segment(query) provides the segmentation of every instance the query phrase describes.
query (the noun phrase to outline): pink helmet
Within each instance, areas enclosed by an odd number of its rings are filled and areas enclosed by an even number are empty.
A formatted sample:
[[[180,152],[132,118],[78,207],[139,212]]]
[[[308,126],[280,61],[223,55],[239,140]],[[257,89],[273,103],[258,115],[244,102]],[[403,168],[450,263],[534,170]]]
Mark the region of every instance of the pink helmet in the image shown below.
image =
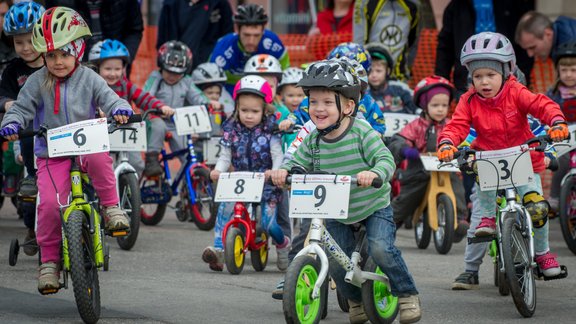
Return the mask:
[[[514,50],[512,44],[508,38],[501,34],[490,32],[483,32],[474,35],[469,38],[464,45],[461,51],[461,64],[469,68],[469,63],[473,61],[482,60],[491,60],[503,63],[503,64],[510,63],[510,70],[513,71],[516,64],[516,59]]]
[[[248,93],[256,95],[262,97],[268,104],[272,103],[273,99],[272,88],[266,80],[260,76],[254,75],[250,75],[242,77],[235,86],[233,93],[233,99],[236,100],[239,94]]]

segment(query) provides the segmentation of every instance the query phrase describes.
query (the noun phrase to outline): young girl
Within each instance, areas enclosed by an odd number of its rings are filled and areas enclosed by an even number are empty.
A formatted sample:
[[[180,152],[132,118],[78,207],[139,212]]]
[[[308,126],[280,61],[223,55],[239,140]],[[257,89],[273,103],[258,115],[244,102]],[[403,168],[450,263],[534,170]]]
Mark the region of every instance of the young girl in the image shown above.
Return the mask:
[[[271,87],[266,80],[258,76],[253,75],[243,77],[235,87],[233,95],[236,102],[236,108],[233,116],[223,125],[224,135],[221,141],[223,148],[215,168],[210,175],[213,181],[217,181],[221,172],[227,172],[232,164],[235,171],[242,171],[265,172],[272,169],[276,169],[282,164],[282,152],[280,136],[271,134],[276,120],[275,116],[266,114],[267,109],[266,105],[271,103],[273,98]],[[289,249],[290,241],[276,222],[276,207],[282,195],[281,190],[265,184],[261,205],[262,227],[267,230],[278,250],[284,250]],[[223,271],[223,254],[222,231],[232,213],[233,203],[220,203],[215,228],[214,246],[206,247],[201,258],[215,271]]]
[[[90,69],[79,65],[85,50],[84,38],[92,35],[86,23],[78,13],[71,9],[63,7],[55,7],[46,11],[34,26],[32,42],[36,51],[43,54],[46,66],[30,76],[10,110],[5,115],[1,126],[0,135],[12,140],[17,139],[19,130],[24,129],[32,119],[35,129],[44,124],[49,128],[54,128],[80,121],[95,118],[95,106],[99,106],[107,115],[112,116],[120,123],[125,123],[132,112],[130,105],[114,93],[100,76]],[[70,187],[69,173],[71,162],[69,158],[48,158],[46,140],[38,136],[35,143],[35,153],[37,157],[38,173],[39,202],[37,210],[37,239],[41,253],[41,265],[39,269],[38,288],[41,293],[46,289],[58,289],[60,253],[62,236],[59,204],[66,201]],[[112,160],[107,152],[80,157],[80,162],[90,175],[104,210],[106,232],[129,229],[129,223],[123,211],[119,207],[115,178],[112,168]]]
[[[561,141],[567,138],[569,134],[565,118],[558,105],[544,95],[532,93],[511,74],[515,67],[515,55],[510,41],[504,36],[497,33],[486,32],[470,36],[462,49],[461,62],[469,71],[472,77],[473,86],[461,98],[452,119],[447,125],[438,138],[438,158],[443,161],[450,161],[457,150],[455,146],[463,142],[473,124],[478,136],[471,147],[477,150],[498,150],[522,144],[533,136],[527,121],[528,113],[551,126],[549,134],[554,141]],[[547,210],[543,213],[532,215],[534,223],[534,245],[536,256],[535,260],[545,276],[557,276],[561,271],[555,255],[549,253]],[[478,202],[482,218],[475,232],[476,236],[487,236],[495,233],[495,212],[496,204],[494,191],[478,191]],[[544,170],[543,153],[530,151],[535,179],[533,183],[517,188],[524,204],[533,203],[542,199],[537,198],[530,201],[526,199],[532,191],[542,196],[542,188],[539,173]]]

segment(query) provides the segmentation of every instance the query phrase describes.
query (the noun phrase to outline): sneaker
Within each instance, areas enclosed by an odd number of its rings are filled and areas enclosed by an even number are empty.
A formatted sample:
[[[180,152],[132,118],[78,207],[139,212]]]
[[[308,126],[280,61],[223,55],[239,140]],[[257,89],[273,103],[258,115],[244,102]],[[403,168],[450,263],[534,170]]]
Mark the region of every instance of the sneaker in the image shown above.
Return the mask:
[[[284,242],[280,245],[276,245],[277,257],[277,266],[280,271],[284,271],[288,268],[289,262],[288,255],[291,248],[291,241],[289,237],[285,236],[284,238]]]
[[[362,324],[368,321],[368,317],[365,313],[364,308],[362,303],[357,303],[351,300],[348,300],[349,306],[349,322],[352,324]]]
[[[114,206],[105,207],[105,232],[125,231],[129,231],[130,227],[130,224],[126,214],[118,205]]]
[[[277,285],[275,289],[272,292],[272,298],[278,300],[282,300],[283,298],[283,293],[285,280],[283,278]]]
[[[207,263],[209,264],[209,268],[214,271],[223,271],[223,267],[224,267],[222,260],[224,259],[224,254],[223,250],[217,249],[211,246],[208,246],[210,247],[205,248],[202,255],[202,260]]]
[[[43,263],[39,268],[38,287],[39,292],[43,294],[48,290],[52,290],[56,289],[57,291],[60,287],[59,278],[59,273],[57,264],[53,262]]]
[[[479,288],[479,284],[478,273],[476,272],[463,272],[456,278],[452,285],[452,290],[466,290],[477,289]]]
[[[26,197],[34,197],[38,194],[38,189],[36,183],[36,177],[28,176],[27,176],[20,181],[19,186],[19,196]]]
[[[454,243],[458,243],[462,241],[464,237],[466,237],[468,229],[469,229],[469,225],[468,221],[464,220],[459,220],[458,225],[454,233]]]
[[[145,168],[143,172],[144,176],[149,177],[157,176],[161,175],[164,171],[163,167],[160,164],[158,158],[158,152],[147,152],[146,155],[145,164]]]
[[[24,253],[29,256],[34,256],[38,251],[38,247],[36,239],[36,237],[34,229],[28,229],[28,232],[24,240],[24,242],[22,246],[23,248]]]
[[[421,318],[421,314],[420,301],[418,295],[414,295],[407,297],[401,297],[398,299],[399,307],[399,314],[400,318],[399,321],[401,324],[405,324],[418,322]]]
[[[480,223],[477,227],[475,232],[475,236],[479,237],[490,236],[495,234],[496,233],[496,229],[495,218],[483,217]]]
[[[557,255],[548,252],[545,254],[536,256],[535,260],[538,266],[545,277],[553,277],[558,275],[562,272],[559,264],[556,259]]]

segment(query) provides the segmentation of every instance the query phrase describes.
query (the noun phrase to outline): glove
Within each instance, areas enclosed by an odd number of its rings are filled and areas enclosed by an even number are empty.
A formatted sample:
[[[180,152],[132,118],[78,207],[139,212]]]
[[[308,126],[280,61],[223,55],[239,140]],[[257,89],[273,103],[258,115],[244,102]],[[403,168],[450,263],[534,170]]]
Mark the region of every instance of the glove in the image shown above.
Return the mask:
[[[5,137],[18,134],[18,133],[22,128],[22,127],[19,123],[15,122],[11,122],[4,126],[0,131],[0,135],[3,137]]]
[[[569,136],[569,132],[567,123],[564,121],[557,121],[559,122],[555,122],[553,126],[548,130],[548,134],[554,142],[559,142],[564,140],[568,138]]]
[[[420,156],[420,154],[418,150],[416,148],[412,147],[406,147],[402,149],[402,153],[405,158],[409,160],[418,160]]]
[[[123,116],[127,116],[129,117],[133,115],[133,111],[131,108],[121,107],[119,108],[117,108],[113,111],[112,116],[120,115]]]
[[[439,146],[437,153],[437,156],[439,160],[444,162],[448,162],[454,159],[454,153],[458,151],[456,147],[453,145],[449,143],[444,143]]]

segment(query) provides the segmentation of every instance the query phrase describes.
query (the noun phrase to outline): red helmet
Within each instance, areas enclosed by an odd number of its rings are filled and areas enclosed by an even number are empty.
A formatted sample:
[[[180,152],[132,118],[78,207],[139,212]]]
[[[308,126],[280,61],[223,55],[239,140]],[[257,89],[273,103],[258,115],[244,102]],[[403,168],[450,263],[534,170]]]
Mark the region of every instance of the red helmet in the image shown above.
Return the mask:
[[[453,85],[445,78],[436,75],[432,75],[421,80],[416,86],[414,91],[413,100],[416,105],[420,106],[421,96],[426,93],[430,90],[436,87],[442,87],[446,88],[449,92],[451,102],[454,99],[456,94],[456,91]],[[426,107],[419,107],[425,111]]]

